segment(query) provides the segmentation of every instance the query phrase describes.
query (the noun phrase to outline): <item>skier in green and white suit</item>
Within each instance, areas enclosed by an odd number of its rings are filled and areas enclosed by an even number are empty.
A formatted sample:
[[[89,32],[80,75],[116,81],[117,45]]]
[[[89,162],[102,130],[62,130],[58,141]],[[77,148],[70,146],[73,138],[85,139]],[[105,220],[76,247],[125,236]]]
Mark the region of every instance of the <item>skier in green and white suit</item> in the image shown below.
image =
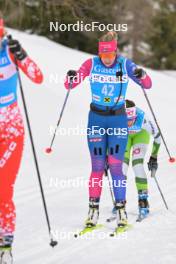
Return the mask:
[[[132,164],[135,175],[135,180],[138,193],[139,217],[138,219],[142,219],[146,217],[149,212],[148,195],[148,190],[147,175],[144,169],[144,161],[145,155],[149,146],[151,135],[154,138],[151,156],[148,165],[149,170],[156,169],[158,168],[157,158],[159,149],[160,148],[161,138],[160,133],[154,122],[151,122],[144,112],[144,111],[137,107],[136,107],[134,102],[126,99],[126,109],[128,120],[128,139],[123,166],[123,172],[127,179],[127,173],[130,161],[132,158]]]

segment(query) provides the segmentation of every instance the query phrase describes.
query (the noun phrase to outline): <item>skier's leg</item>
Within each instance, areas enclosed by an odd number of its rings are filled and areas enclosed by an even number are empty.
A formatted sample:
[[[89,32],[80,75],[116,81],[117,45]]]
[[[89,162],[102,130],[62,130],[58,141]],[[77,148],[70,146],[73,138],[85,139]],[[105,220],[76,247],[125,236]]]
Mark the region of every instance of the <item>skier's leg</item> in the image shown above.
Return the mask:
[[[89,209],[88,218],[86,222],[86,225],[94,225],[97,223],[99,214],[99,204],[102,188],[102,180],[104,172],[106,159],[106,144],[107,146],[106,139],[106,134],[101,134],[99,129],[104,127],[104,116],[101,116],[96,114],[90,111],[89,115],[88,130],[89,128],[88,135],[88,143],[91,159],[92,169],[91,174],[89,180]]]
[[[138,199],[139,213],[140,217],[145,217],[149,212],[148,207],[149,209],[148,198],[148,186],[147,177],[146,173],[144,169],[144,160],[147,150],[150,139],[150,135],[144,130],[143,130],[139,133],[137,133],[133,140],[133,144],[132,160],[132,164],[135,175],[136,187],[137,187],[138,195]]]
[[[114,134],[108,136],[108,162],[112,178],[112,182],[114,194],[114,196],[116,204],[116,208],[118,211],[118,217],[117,221],[119,226],[121,225],[125,225],[127,222],[127,217],[125,209],[126,197],[126,180],[122,170],[125,152],[128,138],[127,127],[127,119],[125,113],[124,115],[116,116],[111,116],[109,119],[109,127],[113,128],[114,130],[116,127],[116,133],[112,133]],[[126,132],[124,132],[124,127],[126,130]]]
[[[128,140],[126,148],[125,153],[123,164],[122,170],[123,168],[123,173],[126,179],[127,179],[127,175],[130,162],[131,147],[132,145],[132,139],[129,135],[128,138]]]
[[[130,161],[130,156],[131,150],[132,140],[130,136],[129,135],[128,140],[125,152],[125,156],[124,158],[122,170],[126,180],[127,180],[127,174]],[[112,212],[112,214],[116,214],[117,212],[117,210],[115,206],[114,205]]]
[[[4,109],[0,109],[1,120],[0,123],[0,176],[0,245],[3,246],[11,245],[13,240],[13,236],[15,228],[15,218],[16,220],[15,206],[13,200],[14,185],[17,175],[22,155],[24,136],[24,132],[22,120],[20,113],[16,105],[11,105],[13,106],[6,107],[5,112]]]
[[[144,161],[145,155],[147,151],[148,146],[150,139],[150,135],[144,130],[143,130],[139,133],[137,133],[133,139],[133,143],[132,160],[132,164],[135,175],[136,186],[138,191],[138,192],[142,190],[148,190],[147,177],[146,173],[144,169]]]
[[[126,115],[121,115],[119,116],[112,116],[111,118],[111,122],[109,122],[109,128],[110,126],[113,128],[118,128],[118,132],[114,133],[113,134],[108,136],[108,162],[113,183],[113,187],[115,200],[117,202],[125,201],[126,199],[126,181],[122,169],[124,158],[128,137],[128,133],[126,133],[122,132],[122,128],[127,128],[127,120]]]

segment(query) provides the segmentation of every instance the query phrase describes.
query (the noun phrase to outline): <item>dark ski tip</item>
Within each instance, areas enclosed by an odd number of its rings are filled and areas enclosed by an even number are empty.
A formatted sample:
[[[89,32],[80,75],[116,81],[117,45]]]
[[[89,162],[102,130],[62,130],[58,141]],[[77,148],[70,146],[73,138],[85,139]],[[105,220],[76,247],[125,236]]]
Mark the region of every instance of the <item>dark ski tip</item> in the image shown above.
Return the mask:
[[[109,217],[111,218],[107,218],[106,221],[107,222],[109,223],[114,221],[115,219],[116,221],[116,217]]]
[[[141,222],[143,220],[139,219],[136,219],[136,222]]]
[[[147,216],[145,217],[138,217],[136,220],[136,222],[141,222],[147,218]]]

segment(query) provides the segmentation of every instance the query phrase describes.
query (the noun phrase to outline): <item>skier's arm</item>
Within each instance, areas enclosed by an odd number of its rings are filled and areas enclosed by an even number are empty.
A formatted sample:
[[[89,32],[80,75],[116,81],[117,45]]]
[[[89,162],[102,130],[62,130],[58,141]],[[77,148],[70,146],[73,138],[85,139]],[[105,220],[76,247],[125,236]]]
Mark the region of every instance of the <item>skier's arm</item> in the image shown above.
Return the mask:
[[[157,127],[154,122],[152,122],[145,114],[145,118],[143,126],[150,134],[151,135],[152,135],[154,139],[153,144],[151,156],[154,158],[157,158],[160,147],[161,141],[161,136],[159,131]]]
[[[76,73],[74,74],[77,76],[74,76],[73,81],[72,88],[74,88],[82,82],[86,77],[90,75],[90,73],[92,65],[92,59],[89,59],[85,61],[81,66],[78,71],[71,71]],[[69,87],[69,84],[70,80],[68,74],[66,77],[66,80],[64,84],[66,89],[70,88]],[[69,72],[71,72],[70,70]]]
[[[137,74],[138,67],[134,62],[129,59],[127,59],[126,63],[126,67],[128,75],[131,79],[142,87],[142,88],[146,89],[150,89],[152,85],[152,83],[151,79],[147,73],[142,69],[139,69],[138,73]],[[141,71],[141,75],[140,73],[139,71]]]
[[[155,158],[158,156],[159,148],[160,150],[161,140],[161,136],[159,131],[157,129],[157,132],[154,136],[153,147],[152,148],[152,152],[151,156]]]
[[[29,57],[24,49],[23,49],[18,41],[13,39],[10,39],[8,42],[9,49],[9,53],[11,60],[16,64],[17,62],[18,67],[22,70],[29,79],[36,83],[41,83],[43,80],[43,75],[41,71],[33,60]]]

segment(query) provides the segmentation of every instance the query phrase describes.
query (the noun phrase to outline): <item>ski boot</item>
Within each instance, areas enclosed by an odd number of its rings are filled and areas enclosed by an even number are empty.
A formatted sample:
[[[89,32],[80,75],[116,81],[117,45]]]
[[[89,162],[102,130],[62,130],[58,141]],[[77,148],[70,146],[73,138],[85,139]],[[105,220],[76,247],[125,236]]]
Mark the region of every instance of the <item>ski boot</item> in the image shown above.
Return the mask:
[[[117,209],[115,205],[112,210],[112,216],[116,216],[117,214]]]
[[[114,206],[111,212],[111,216],[105,221],[110,222],[111,222],[115,220],[116,220],[117,216],[117,210],[116,206]]]
[[[127,214],[125,208],[125,203],[127,202],[117,202],[115,206],[115,207],[117,211],[117,227],[124,227],[128,225],[127,216]]]
[[[114,206],[112,210],[111,211],[111,216],[105,220],[107,221],[105,222],[111,222],[115,220],[116,220],[117,216],[117,210],[115,206]]]
[[[7,235],[9,236],[0,237],[0,264],[13,264],[12,247],[11,247],[13,239],[13,236],[11,235]]]
[[[98,221],[99,215],[99,199],[95,198],[90,198],[89,204],[89,208],[88,217],[86,221],[85,222],[85,226],[87,227],[91,227],[96,226]]]
[[[149,193],[145,190],[141,190],[143,191],[139,191],[138,196],[138,201],[139,213],[137,221],[141,222],[139,221],[141,221],[148,216],[149,212],[148,194]]]
[[[129,228],[133,227],[129,224],[128,223],[127,218],[127,214],[125,208],[125,203],[127,202],[123,201],[121,202],[116,202],[115,207],[117,212],[116,215],[117,222],[117,226],[112,234],[111,232],[110,235],[112,237],[113,237],[121,233],[126,232]]]

